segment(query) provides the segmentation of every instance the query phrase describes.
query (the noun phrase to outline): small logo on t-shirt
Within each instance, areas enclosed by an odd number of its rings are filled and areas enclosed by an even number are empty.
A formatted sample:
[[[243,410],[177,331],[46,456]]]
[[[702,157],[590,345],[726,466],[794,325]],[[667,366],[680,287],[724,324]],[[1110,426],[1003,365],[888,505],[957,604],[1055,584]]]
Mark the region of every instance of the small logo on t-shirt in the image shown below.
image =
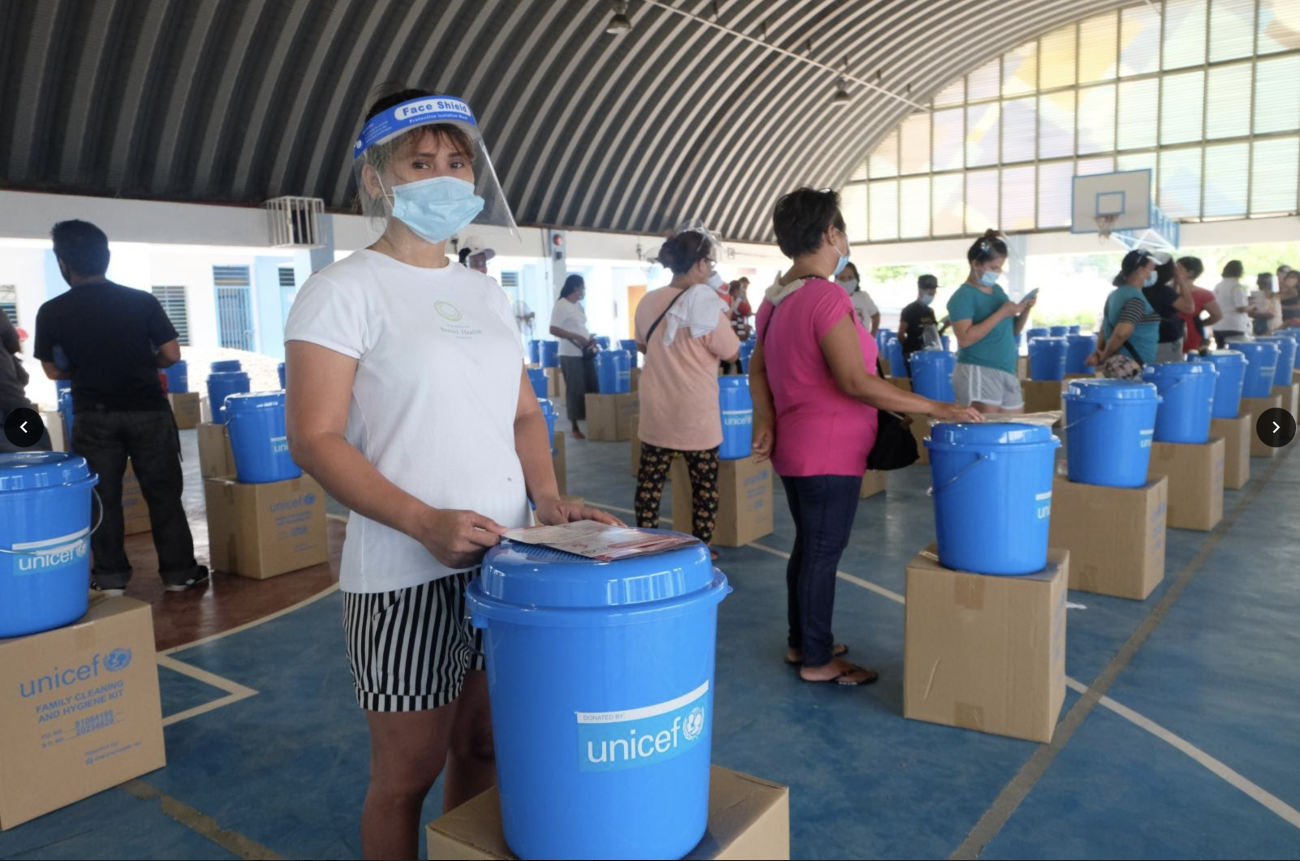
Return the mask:
[[[458,322],[463,318],[463,314],[453,305],[444,301],[439,301],[435,303],[435,309],[439,315],[449,322]]]

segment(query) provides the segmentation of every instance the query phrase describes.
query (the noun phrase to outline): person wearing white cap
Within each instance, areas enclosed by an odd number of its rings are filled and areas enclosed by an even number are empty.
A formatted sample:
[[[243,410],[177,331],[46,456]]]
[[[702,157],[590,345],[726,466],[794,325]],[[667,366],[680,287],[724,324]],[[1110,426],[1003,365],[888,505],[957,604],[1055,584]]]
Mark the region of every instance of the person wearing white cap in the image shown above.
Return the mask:
[[[495,250],[487,246],[482,238],[475,235],[471,235],[464,238],[460,244],[459,259],[460,263],[483,274],[488,274],[487,262],[495,257]]]

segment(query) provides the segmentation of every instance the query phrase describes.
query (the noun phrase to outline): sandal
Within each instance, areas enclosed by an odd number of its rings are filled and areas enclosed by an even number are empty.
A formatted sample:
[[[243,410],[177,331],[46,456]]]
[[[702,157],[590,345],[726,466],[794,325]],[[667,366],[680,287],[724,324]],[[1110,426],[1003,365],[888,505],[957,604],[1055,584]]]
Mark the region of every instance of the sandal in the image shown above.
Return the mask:
[[[570,433],[570,438],[576,440],[585,440],[586,438],[584,434],[580,430],[575,428]]]
[[[879,674],[875,671],[860,667],[854,666],[829,679],[806,679],[801,676],[801,681],[808,683],[826,683],[833,682],[841,686],[865,686],[873,684],[879,680]],[[866,674],[863,678],[855,680],[850,678],[859,674]]]
[[[849,652],[849,647],[844,644],[834,644],[832,650],[832,659],[841,658]],[[797,667],[802,666],[802,660],[790,660],[787,653],[785,660],[786,665]]]

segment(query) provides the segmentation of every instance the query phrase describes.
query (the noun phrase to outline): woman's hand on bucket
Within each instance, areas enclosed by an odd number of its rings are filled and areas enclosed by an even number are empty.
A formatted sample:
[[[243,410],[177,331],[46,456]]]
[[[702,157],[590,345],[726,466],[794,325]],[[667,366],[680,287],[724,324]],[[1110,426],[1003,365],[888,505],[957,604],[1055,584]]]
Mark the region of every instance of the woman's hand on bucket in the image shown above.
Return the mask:
[[[487,550],[497,545],[507,529],[489,518],[472,511],[429,508],[421,517],[413,536],[422,543],[438,561],[449,568],[462,569],[471,568],[479,564]]]
[[[931,417],[944,422],[971,423],[979,423],[984,421],[983,415],[973,407],[959,405],[951,403],[935,402],[934,407],[930,413]]]
[[[594,508],[587,507],[579,503],[565,501],[559,497],[554,497],[536,504],[536,518],[541,525],[559,525],[572,522],[591,521],[613,526],[626,527],[623,522],[609,514]]]

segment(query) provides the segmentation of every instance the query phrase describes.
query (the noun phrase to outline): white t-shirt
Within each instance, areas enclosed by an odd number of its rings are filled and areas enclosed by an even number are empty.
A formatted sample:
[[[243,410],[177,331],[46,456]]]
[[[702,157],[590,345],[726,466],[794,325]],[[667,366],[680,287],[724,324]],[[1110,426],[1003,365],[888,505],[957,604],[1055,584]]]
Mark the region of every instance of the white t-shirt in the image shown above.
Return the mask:
[[[1248,306],[1248,292],[1238,279],[1224,278],[1216,287],[1214,292],[1223,315],[1222,319],[1212,327],[1219,332],[1251,332],[1253,327],[1250,319],[1245,312],[1238,312],[1236,308]]]
[[[509,300],[493,279],[455,263],[439,270],[413,267],[371,250],[361,250],[309,277],[293,303],[284,338],[313,343],[358,360],[345,437],[392,483],[435,508],[471,509],[511,529],[532,524],[522,468],[515,449],[514,430],[524,356]],[[339,582],[346,592],[371,593],[408,588],[452,574],[417,540],[354,512],[349,520]]]
[[[870,333],[873,316],[880,313],[878,308],[866,291],[860,289],[856,292],[849,295],[856,314],[859,319]]]
[[[559,299],[554,307],[551,317],[551,325],[572,333],[581,335],[585,339],[590,337],[587,325],[585,310],[581,304],[573,302],[567,299]],[[563,356],[580,357],[584,354],[580,348],[567,339],[559,339],[558,355]]]

